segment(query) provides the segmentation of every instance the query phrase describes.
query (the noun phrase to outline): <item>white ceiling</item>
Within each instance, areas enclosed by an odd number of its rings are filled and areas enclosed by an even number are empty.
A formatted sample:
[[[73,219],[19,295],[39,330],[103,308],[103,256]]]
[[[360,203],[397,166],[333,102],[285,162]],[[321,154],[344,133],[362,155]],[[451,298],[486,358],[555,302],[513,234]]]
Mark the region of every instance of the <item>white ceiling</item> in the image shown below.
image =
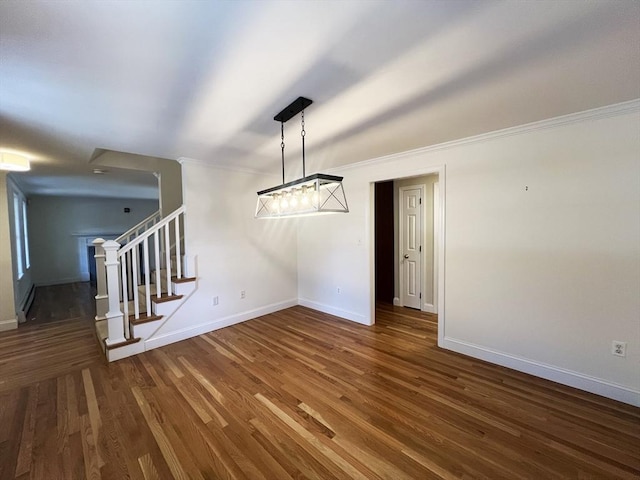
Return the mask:
[[[95,178],[89,160],[95,147],[174,159],[185,157],[214,164],[279,174],[279,125],[271,118],[300,94],[315,101],[306,111],[307,174],[336,166],[640,97],[640,1],[378,1],[372,0],[310,1],[39,1],[5,0],[0,2],[0,148],[24,152],[33,158],[33,169],[19,180],[28,193],[80,194],[76,190],[106,193],[124,177],[117,172]],[[299,118],[286,123],[287,155],[293,162],[299,147]],[[130,178],[132,184],[153,185],[154,179],[134,172]],[[120,183],[116,194],[124,196],[128,186]]]

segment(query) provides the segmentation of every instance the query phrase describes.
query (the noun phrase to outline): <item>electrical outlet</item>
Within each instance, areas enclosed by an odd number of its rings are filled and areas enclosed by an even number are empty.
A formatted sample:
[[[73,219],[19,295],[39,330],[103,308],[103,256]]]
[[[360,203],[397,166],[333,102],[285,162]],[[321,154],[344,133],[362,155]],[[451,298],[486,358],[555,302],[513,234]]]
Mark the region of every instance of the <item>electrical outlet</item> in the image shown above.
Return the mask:
[[[241,299],[245,299],[246,297],[246,291],[244,290],[243,289],[240,293],[240,297]]]
[[[341,294],[341,288],[339,287],[337,287],[337,294]]]
[[[626,346],[627,346],[626,342],[616,341],[612,341],[612,349],[611,353],[616,356],[625,357],[626,355]]]
[[[218,296],[214,296],[212,302],[212,304],[213,306],[217,306],[219,303],[219,298]]]

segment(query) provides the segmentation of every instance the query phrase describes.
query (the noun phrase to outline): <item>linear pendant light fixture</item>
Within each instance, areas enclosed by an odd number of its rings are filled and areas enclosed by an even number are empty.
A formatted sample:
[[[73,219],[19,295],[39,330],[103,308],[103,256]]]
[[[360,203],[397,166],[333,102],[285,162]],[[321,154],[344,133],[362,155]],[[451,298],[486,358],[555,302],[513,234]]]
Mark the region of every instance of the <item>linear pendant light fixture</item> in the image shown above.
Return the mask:
[[[305,176],[305,146],[304,109],[314,102],[304,97],[299,97],[274,117],[281,125],[282,185],[277,186],[257,192],[258,197],[255,218],[275,218],[308,216],[331,213],[348,213],[349,211],[342,183],[343,177],[318,173],[309,176]],[[284,123],[301,112],[302,163],[303,171],[303,177],[285,184],[284,153]]]

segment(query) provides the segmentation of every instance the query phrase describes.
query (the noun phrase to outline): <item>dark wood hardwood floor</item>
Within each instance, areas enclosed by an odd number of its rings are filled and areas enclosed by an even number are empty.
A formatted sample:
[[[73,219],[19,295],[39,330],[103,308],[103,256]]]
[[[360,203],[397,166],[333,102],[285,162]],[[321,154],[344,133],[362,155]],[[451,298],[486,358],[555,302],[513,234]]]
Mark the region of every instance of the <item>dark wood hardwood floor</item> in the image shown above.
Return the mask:
[[[436,344],[437,321],[434,315],[380,304],[375,327],[365,327],[299,306],[110,364],[103,362],[95,339],[78,325],[90,331],[93,314],[86,305],[72,307],[62,286],[56,294],[38,291],[40,317],[49,310],[52,319],[0,334],[0,479],[126,479],[402,479],[459,478],[476,479],[533,479],[640,478],[640,409],[439,349]]]
[[[96,343],[94,319],[95,315],[95,295],[88,282],[52,286],[37,289],[35,299],[27,317],[28,321],[16,330],[0,332],[0,392],[20,387],[85,368],[97,362],[103,362],[103,357]]]

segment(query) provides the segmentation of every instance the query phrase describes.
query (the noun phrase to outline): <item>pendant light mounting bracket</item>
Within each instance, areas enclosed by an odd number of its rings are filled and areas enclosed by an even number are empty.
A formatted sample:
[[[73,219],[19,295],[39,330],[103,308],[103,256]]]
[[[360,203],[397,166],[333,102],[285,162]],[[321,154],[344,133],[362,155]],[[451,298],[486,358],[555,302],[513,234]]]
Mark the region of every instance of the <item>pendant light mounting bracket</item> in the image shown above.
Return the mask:
[[[303,97],[299,97],[286,107],[274,117],[274,120],[279,122],[284,123],[296,115],[301,112],[307,107],[313,103],[313,101],[307,98]]]

